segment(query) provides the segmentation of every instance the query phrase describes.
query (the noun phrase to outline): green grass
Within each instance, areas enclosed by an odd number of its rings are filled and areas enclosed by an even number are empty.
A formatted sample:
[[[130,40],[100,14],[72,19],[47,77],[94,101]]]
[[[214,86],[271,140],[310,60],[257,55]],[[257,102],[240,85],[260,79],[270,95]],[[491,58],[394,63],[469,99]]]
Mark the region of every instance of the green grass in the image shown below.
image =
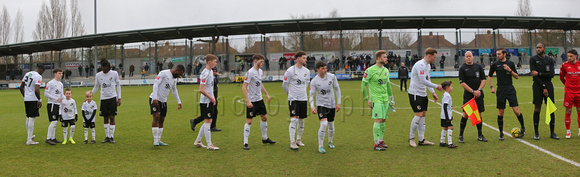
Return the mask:
[[[192,132],[188,120],[199,115],[199,100],[198,85],[178,85],[184,108],[178,112],[176,102],[170,94],[168,99],[169,109],[162,140],[170,145],[166,147],[152,147],[151,118],[148,107],[148,98],[152,86],[141,86],[123,87],[123,101],[118,113],[115,136],[116,144],[81,144],[84,137],[82,126],[78,125],[75,135],[76,144],[50,146],[44,142],[48,125],[45,107],[41,108],[41,116],[36,119],[35,134],[41,145],[25,146],[25,117],[22,97],[17,90],[0,91],[2,123],[0,127],[0,176],[64,175],[119,176],[259,176],[273,175],[278,176],[410,176],[450,176],[483,176],[496,175],[519,176],[578,176],[580,168],[541,152],[511,138],[501,142],[497,140],[498,132],[484,126],[483,132],[490,141],[486,143],[476,141],[477,129],[471,126],[466,127],[465,144],[457,143],[459,126],[454,130],[453,142],[460,146],[455,149],[442,148],[437,146],[412,148],[408,146],[409,127],[413,114],[409,106],[407,94],[394,86],[397,112],[391,112],[386,124],[385,139],[389,148],[382,152],[372,150],[373,141],[370,111],[361,101],[360,81],[340,81],[343,98],[342,110],[336,116],[335,149],[327,149],[327,154],[318,154],[317,149],[317,133],[319,125],[316,115],[310,114],[306,120],[303,140],[306,146],[296,151],[289,150],[288,124],[289,118],[286,97],[279,83],[264,83],[273,99],[269,106],[268,136],[278,144],[262,145],[258,119],[253,123],[249,142],[252,150],[246,151],[242,149],[245,104],[237,103],[236,98],[241,98],[241,84],[220,84],[220,113],[217,125],[224,131],[211,133],[213,142],[221,150],[210,151],[192,146],[198,131]],[[523,77],[515,81],[518,97],[528,132],[524,140],[576,162],[580,162],[580,139],[577,135],[576,121],[572,121],[572,139],[565,139],[563,98],[563,85],[554,78],[556,90],[557,121],[556,132],[563,140],[548,139],[549,127],[543,122],[540,126],[541,141],[533,140],[531,77]],[[433,142],[438,142],[441,130],[439,124],[440,106],[431,102],[426,118],[427,126],[426,138]],[[484,122],[497,128],[495,98],[486,86],[485,93],[486,110],[482,115]],[[450,79],[454,82],[454,110],[461,111],[462,91],[457,78],[433,79],[434,84]],[[520,126],[512,111],[507,109],[504,120],[505,132]],[[84,99],[83,93],[92,88],[73,88],[73,98],[77,101],[79,109]],[[104,136],[101,116],[96,118],[97,141],[101,141]],[[62,129],[59,125],[56,132],[57,139],[62,140]],[[459,125],[460,115],[454,113],[454,124]],[[399,80],[390,80],[397,85]],[[99,100],[97,93],[95,100]]]

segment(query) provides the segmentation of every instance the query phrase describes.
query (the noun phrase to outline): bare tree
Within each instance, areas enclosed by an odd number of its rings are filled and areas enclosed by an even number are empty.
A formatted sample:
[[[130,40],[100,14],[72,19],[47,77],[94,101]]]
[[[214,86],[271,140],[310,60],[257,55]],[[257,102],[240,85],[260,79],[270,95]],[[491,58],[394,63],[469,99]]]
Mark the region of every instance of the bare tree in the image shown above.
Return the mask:
[[[14,43],[19,43],[23,42],[24,35],[23,34],[24,29],[23,22],[23,18],[21,10],[19,9],[17,12],[17,14],[14,20]]]
[[[532,16],[532,8],[530,2],[530,0],[518,0],[518,6],[516,12],[516,16]],[[527,34],[528,30],[524,29],[519,29],[521,30],[517,30],[519,34],[518,41],[512,41],[521,45],[525,45],[529,43],[530,39],[529,40],[529,35]]]
[[[517,16],[532,16],[532,8],[530,4],[530,0],[519,0],[518,3],[518,7],[516,13]]]
[[[51,0],[51,13],[53,29],[53,39],[56,38],[61,38],[66,37],[66,36],[68,29],[68,19],[66,11],[66,0]]]
[[[73,37],[76,36],[80,36],[84,34],[85,34],[85,27],[83,21],[82,23],[82,19],[79,6],[78,4],[78,0],[71,0],[71,5],[70,3],[71,11],[71,34]]]
[[[396,29],[394,30],[390,30],[386,32],[388,32],[388,36],[390,40],[399,47],[403,49],[408,48],[412,41],[414,37],[413,33],[403,29]]]
[[[12,33],[11,25],[11,21],[9,13],[5,5],[3,5],[3,8],[1,13],[0,14],[0,44],[5,45],[9,43],[10,43],[11,31]]]

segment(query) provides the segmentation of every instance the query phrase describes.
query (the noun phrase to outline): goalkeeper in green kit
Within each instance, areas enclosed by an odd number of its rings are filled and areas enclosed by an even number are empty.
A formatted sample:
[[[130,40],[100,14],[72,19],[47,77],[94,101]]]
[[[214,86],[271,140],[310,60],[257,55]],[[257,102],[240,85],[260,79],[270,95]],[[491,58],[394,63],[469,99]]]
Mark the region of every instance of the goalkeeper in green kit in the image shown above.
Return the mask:
[[[386,150],[387,146],[384,142],[383,138],[385,131],[385,121],[388,117],[389,106],[394,112],[394,104],[395,104],[389,79],[389,70],[383,65],[387,64],[386,50],[380,50],[375,53],[376,60],[376,64],[367,69],[364,74],[361,85],[364,99],[372,110],[372,117],[374,120],[373,130],[374,142],[374,150],[382,151]]]

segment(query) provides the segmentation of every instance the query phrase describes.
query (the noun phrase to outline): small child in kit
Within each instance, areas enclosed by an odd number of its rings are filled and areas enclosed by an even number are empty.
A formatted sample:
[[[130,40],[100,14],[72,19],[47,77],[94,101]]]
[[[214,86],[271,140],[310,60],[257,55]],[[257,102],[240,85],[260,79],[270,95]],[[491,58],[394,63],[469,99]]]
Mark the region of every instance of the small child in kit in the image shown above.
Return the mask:
[[[441,85],[445,91],[443,95],[442,101],[441,118],[441,124],[442,130],[441,135],[440,146],[443,147],[455,148],[458,146],[454,144],[452,142],[453,125],[452,122],[453,119],[452,114],[452,98],[450,94],[453,90],[452,83],[451,81],[444,81]],[[448,143],[445,143],[445,137],[447,136]]]

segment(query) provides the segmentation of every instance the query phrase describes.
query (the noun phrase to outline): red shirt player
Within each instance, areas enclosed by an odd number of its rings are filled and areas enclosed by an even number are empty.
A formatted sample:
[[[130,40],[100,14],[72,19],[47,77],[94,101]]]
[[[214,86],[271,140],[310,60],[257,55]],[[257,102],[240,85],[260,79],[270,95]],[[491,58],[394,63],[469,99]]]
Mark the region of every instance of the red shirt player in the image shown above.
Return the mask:
[[[572,106],[576,107],[577,112],[578,116],[579,130],[580,131],[580,62],[577,61],[578,54],[576,50],[573,49],[567,52],[568,62],[563,63],[560,69],[560,79],[565,86],[565,96],[564,105],[566,109],[565,113],[565,123],[567,131],[566,137],[568,140],[571,136],[570,126],[571,122],[571,116]],[[578,134],[580,137],[580,132]]]

